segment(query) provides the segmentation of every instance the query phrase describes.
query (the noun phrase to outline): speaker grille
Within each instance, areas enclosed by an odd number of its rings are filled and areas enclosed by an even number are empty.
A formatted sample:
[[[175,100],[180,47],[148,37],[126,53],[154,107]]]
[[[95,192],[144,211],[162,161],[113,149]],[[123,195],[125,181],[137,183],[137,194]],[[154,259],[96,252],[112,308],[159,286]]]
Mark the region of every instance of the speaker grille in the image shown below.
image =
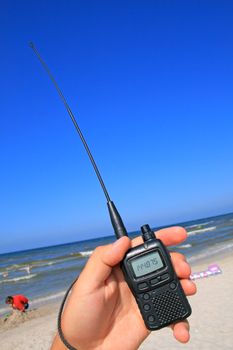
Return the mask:
[[[169,291],[170,290],[167,290],[162,293],[154,295],[152,299],[152,302],[154,306],[157,316],[162,326],[163,324],[174,322],[183,317],[184,317],[185,313],[185,308],[184,308],[179,296],[178,293]]]

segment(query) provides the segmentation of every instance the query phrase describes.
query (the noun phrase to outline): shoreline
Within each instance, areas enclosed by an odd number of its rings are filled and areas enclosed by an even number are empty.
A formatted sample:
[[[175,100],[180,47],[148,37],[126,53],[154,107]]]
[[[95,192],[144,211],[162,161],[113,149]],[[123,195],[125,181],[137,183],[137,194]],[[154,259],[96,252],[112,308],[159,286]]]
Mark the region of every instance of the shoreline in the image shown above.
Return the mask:
[[[207,350],[222,349],[227,350],[231,348],[233,329],[232,321],[233,303],[231,295],[231,291],[233,287],[233,257],[231,253],[226,254],[219,254],[193,262],[191,266],[193,273],[207,269],[208,265],[212,263],[217,263],[222,270],[222,274],[202,279],[196,281],[198,292],[194,297],[190,297],[193,313],[189,319],[191,326],[191,339],[189,343],[185,345],[186,349],[194,350],[199,349]],[[15,310],[5,323],[2,316],[0,320],[0,348],[7,350],[26,350],[33,349],[48,350],[56,331],[57,318],[60,302],[58,301],[30,309],[23,315]],[[140,350],[162,349],[166,350],[170,349],[174,350],[183,348],[184,344],[179,344],[173,337],[169,328],[166,328],[156,332],[153,332],[140,347]]]

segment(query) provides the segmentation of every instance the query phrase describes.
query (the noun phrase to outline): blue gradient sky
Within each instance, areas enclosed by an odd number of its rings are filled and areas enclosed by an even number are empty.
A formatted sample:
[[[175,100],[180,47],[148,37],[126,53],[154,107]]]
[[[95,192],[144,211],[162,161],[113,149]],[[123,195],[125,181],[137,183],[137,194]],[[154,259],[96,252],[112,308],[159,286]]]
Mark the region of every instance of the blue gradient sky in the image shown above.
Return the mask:
[[[233,85],[233,2],[227,1],[42,1],[37,2],[21,1],[3,1],[0,14],[1,56],[0,77],[1,101],[0,154],[0,214],[1,252],[55,244],[111,234],[112,230],[107,212],[105,199],[78,137],[54,89],[32,51],[28,46],[28,41],[33,40],[55,76],[70,105],[91,148],[111,196],[120,211],[128,229],[137,230],[144,222],[155,226],[224,213],[233,211],[233,164],[232,160],[233,142],[233,101],[232,97]]]

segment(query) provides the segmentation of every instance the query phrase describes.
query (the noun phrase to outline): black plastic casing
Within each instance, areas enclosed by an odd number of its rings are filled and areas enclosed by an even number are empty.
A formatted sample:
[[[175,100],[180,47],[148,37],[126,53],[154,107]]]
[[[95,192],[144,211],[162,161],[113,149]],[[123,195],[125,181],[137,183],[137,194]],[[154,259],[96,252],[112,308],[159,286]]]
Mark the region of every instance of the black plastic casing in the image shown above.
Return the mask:
[[[156,330],[167,326],[178,321],[186,319],[192,313],[191,308],[182,288],[179,280],[174,270],[168,250],[159,239],[153,238],[143,244],[130,249],[126,254],[121,264],[121,266],[125,279],[135,298],[146,326],[150,330]],[[158,252],[164,265],[158,270],[139,277],[136,277],[131,264],[133,260],[139,257],[146,257],[147,253]]]

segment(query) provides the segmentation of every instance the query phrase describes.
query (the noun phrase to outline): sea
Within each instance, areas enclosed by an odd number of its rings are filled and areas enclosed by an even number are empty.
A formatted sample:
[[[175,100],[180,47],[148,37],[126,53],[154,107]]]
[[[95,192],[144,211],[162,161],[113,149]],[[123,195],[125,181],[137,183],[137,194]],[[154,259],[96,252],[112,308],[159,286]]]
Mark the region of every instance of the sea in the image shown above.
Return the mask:
[[[48,303],[56,302],[61,300],[66,290],[72,282],[81,272],[88,258],[92,253],[95,247],[113,242],[115,240],[114,236],[108,236],[99,238],[53,246],[1,254],[0,257],[0,314],[1,316],[9,312],[9,308],[5,303],[5,299],[7,295],[24,294],[29,298],[31,307],[36,307]],[[228,254],[233,252],[233,213],[191,221],[177,224],[186,228],[188,235],[188,239],[183,243],[178,246],[169,248],[170,250],[180,252],[185,254],[191,264],[201,259],[210,258],[220,254]],[[137,231],[129,234],[131,238],[141,234]]]

